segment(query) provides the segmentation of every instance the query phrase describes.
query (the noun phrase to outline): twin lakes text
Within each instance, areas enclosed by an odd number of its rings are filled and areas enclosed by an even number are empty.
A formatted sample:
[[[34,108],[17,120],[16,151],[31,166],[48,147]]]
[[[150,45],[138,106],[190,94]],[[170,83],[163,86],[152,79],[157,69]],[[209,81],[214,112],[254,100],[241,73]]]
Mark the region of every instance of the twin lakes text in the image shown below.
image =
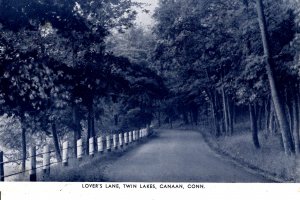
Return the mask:
[[[142,184],[144,183],[138,184],[124,184],[126,183],[120,184],[118,182],[118,184],[94,183],[83,183],[82,186],[82,188],[87,189],[205,189],[204,185],[202,184]]]

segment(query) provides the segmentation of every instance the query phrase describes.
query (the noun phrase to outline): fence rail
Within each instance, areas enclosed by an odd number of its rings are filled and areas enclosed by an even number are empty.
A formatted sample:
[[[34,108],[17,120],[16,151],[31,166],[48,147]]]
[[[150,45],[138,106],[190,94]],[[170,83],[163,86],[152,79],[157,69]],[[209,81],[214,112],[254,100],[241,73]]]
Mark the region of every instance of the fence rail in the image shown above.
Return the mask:
[[[22,171],[8,174],[5,174],[5,170],[4,166],[8,164],[13,163],[20,161],[23,161],[23,159],[16,159],[12,160],[4,161],[4,152],[0,151],[0,181],[5,181],[5,177],[6,178],[14,176],[21,174],[25,174],[29,171],[29,181],[37,181],[37,170],[41,168],[44,175],[50,175],[50,170],[51,166],[62,163],[60,164],[65,167],[69,166],[69,160],[72,159],[82,160],[84,156],[94,157],[97,152],[101,154],[115,150],[124,148],[129,145],[142,139],[149,136],[150,132],[150,128],[148,127],[143,129],[131,131],[123,133],[115,134],[104,136],[100,136],[96,138],[92,137],[87,141],[89,149],[88,150],[88,155],[84,155],[84,146],[82,138],[77,140],[76,147],[70,147],[68,141],[63,142],[62,147],[62,156],[61,160],[56,157],[56,161],[51,161],[51,154],[57,152],[54,150],[50,150],[48,145],[44,145],[42,153],[36,153],[36,146],[31,146],[29,152],[29,156],[25,159],[30,161],[30,168]],[[70,156],[71,149],[75,149],[73,148],[77,148],[77,155]],[[42,165],[37,166],[37,157],[42,157]]]

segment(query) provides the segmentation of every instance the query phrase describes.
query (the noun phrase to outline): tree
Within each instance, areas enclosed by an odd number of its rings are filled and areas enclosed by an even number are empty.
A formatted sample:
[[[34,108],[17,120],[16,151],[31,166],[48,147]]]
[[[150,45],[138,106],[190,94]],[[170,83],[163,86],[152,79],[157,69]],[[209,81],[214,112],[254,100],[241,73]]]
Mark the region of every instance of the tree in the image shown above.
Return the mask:
[[[290,154],[294,152],[295,151],[292,140],[291,132],[289,128],[288,120],[287,120],[285,108],[283,103],[279,96],[278,92],[277,83],[274,76],[274,67],[275,63],[273,59],[273,56],[270,49],[270,39],[268,34],[267,25],[267,24],[264,12],[264,8],[262,0],[257,0],[256,2],[257,6],[257,10],[260,27],[262,40],[264,49],[265,60],[266,64],[266,69],[270,86],[272,98],[279,123],[280,128],[282,136],[284,147],[286,154]]]
[[[274,89],[269,88],[266,83],[269,79],[266,71],[264,59],[260,55],[264,52],[255,4],[251,1],[222,1],[216,0],[208,2],[204,1],[168,1],[161,1],[154,15],[157,23],[154,29],[158,40],[153,58],[157,61],[158,71],[167,79],[166,84],[174,95],[168,98],[179,98],[179,100],[169,102],[178,102],[177,112],[181,114],[186,124],[194,117],[186,114],[191,110],[197,110],[197,106],[209,112],[216,137],[223,134],[232,135],[235,116],[244,116],[246,108],[252,127],[253,142],[255,146],[259,147],[258,133],[261,129],[263,118],[267,125],[272,117],[268,113],[272,107],[269,102],[269,97]],[[280,4],[281,0],[275,3],[268,1],[268,8],[265,16],[268,20],[270,48],[269,50],[273,61],[273,77],[276,82],[287,83],[278,85],[276,90],[281,99],[281,107],[289,111],[285,123],[287,128],[297,130],[297,112],[296,103],[291,103],[297,99],[294,90],[295,77],[289,65],[294,61],[295,52],[289,44],[295,39],[295,14],[291,12],[290,5]],[[284,143],[293,149],[293,142],[298,141],[296,133],[292,138],[290,130],[286,129]]]
[[[80,131],[80,119],[78,119],[78,110],[76,105],[82,100],[82,90],[90,87],[88,80],[92,76],[95,71],[91,69],[96,65],[95,62],[101,63],[105,56],[104,39],[112,29],[122,30],[128,28],[137,13],[131,7],[138,4],[133,3],[129,0],[112,2],[108,1],[91,2],[81,1],[32,1],[24,0],[22,1],[9,1],[1,2],[1,9],[0,22],[1,24],[4,54],[9,56],[1,60],[3,69],[3,77],[1,81],[4,85],[2,92],[5,102],[6,109],[5,112],[12,112],[12,114],[19,117],[22,122],[25,121],[25,116],[34,116],[43,111],[49,111],[49,113],[55,113],[57,102],[70,102],[74,105],[74,146],[77,140],[81,136]],[[60,157],[59,146],[56,130],[56,117],[50,114],[47,121],[51,124],[55,146],[59,160]],[[94,97],[87,97],[84,102],[89,111],[88,123],[93,125],[92,118],[93,112],[91,104],[86,102],[93,102]],[[23,144],[23,171],[25,168],[26,148],[25,125],[22,132]],[[90,136],[94,135],[94,130],[90,125],[89,130]],[[59,47],[62,51],[58,51],[55,47]],[[84,76],[80,73],[84,70]],[[48,76],[53,72],[53,76]],[[9,46],[10,42],[14,45]],[[79,81],[81,83],[76,86]]]

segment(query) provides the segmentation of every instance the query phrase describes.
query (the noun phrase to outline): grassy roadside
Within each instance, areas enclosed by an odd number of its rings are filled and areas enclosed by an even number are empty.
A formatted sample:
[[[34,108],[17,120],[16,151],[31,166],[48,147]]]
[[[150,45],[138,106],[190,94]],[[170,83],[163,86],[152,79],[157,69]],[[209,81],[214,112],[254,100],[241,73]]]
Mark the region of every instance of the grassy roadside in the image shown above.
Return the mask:
[[[226,137],[217,139],[217,140],[205,134],[203,134],[205,140],[208,145],[215,151],[223,156],[225,156],[232,160],[237,162],[241,165],[254,171],[268,178],[278,182],[295,182],[295,157],[286,157],[283,151],[278,151],[273,145],[264,143],[267,145],[262,144],[260,151],[254,148],[251,142],[251,136],[247,135],[241,135],[230,137],[232,138]]]
[[[207,128],[203,128],[191,126],[187,127],[186,126],[178,129],[195,130],[201,133],[205,141],[211,149],[223,158],[228,159],[236,164],[249,170],[253,172],[264,176],[267,178],[277,182],[296,182],[296,157],[294,156],[287,157],[282,150],[278,137],[271,135],[273,136],[266,137],[261,133],[259,137],[261,145],[261,149],[255,149],[255,148],[252,142],[251,134],[250,130],[246,129],[241,129],[240,131],[236,131],[237,134],[230,136],[225,136],[218,138],[211,136],[210,132]]]

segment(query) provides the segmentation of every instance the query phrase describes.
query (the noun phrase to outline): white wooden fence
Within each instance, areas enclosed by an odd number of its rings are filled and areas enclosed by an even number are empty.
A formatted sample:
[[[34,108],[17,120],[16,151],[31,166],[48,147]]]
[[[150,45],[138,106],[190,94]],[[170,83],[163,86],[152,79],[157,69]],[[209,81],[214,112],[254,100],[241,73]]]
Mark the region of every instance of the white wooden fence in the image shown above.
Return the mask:
[[[5,178],[29,172],[29,181],[37,181],[37,170],[42,168],[42,172],[45,176],[50,174],[50,169],[52,165],[61,163],[65,167],[69,167],[69,161],[71,158],[70,153],[71,153],[70,149],[77,148],[77,155],[75,159],[78,159],[80,162],[86,156],[93,157],[97,154],[109,153],[118,149],[123,149],[130,145],[139,141],[149,136],[150,132],[150,127],[142,129],[123,133],[115,134],[111,134],[104,136],[100,136],[96,138],[91,137],[87,142],[89,143],[88,155],[83,155],[84,153],[83,139],[77,140],[77,147],[70,147],[68,141],[63,142],[62,147],[62,161],[51,162],[51,153],[55,153],[55,151],[51,151],[48,145],[44,145],[42,153],[37,155],[36,151],[37,147],[31,147],[29,153],[29,157],[26,158],[30,160],[30,169],[20,172],[13,173],[9,174],[5,174],[4,165],[16,162],[17,161],[21,161],[21,159],[14,160],[10,161],[4,161],[4,153],[0,150],[0,181],[4,181]],[[37,166],[37,156],[42,156],[42,166]],[[93,143],[96,141],[96,144]],[[97,148],[97,152],[95,151]]]

